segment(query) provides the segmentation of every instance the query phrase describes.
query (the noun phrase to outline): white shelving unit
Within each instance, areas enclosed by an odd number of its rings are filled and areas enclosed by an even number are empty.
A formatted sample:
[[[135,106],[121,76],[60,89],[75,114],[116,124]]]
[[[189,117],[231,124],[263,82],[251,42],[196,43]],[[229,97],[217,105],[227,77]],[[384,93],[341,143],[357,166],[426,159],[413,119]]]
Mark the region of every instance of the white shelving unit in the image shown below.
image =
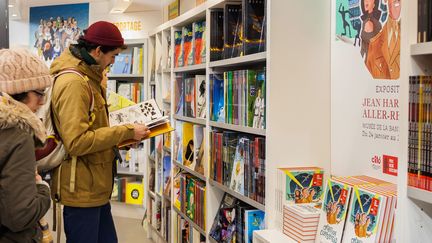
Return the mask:
[[[238,70],[250,68],[253,65],[259,65],[267,69],[266,65],[268,52],[265,52],[212,62],[210,62],[210,10],[214,8],[223,8],[228,1],[222,0],[209,0],[204,3],[186,12],[180,16],[161,25],[154,30],[149,32],[150,42],[155,43],[149,46],[155,49],[148,53],[155,53],[156,61],[156,65],[154,73],[155,79],[157,101],[163,107],[170,110],[170,115],[173,127],[176,121],[178,121],[201,125],[205,127],[206,131],[204,136],[205,140],[205,151],[202,163],[207,165],[203,175],[179,163],[172,156],[171,163],[171,197],[162,196],[165,202],[170,203],[174,202],[173,192],[174,168],[178,168],[205,182],[206,186],[206,209],[205,230],[191,220],[183,213],[171,204],[171,212],[172,212],[170,225],[174,225],[175,215],[179,215],[188,222],[193,227],[206,237],[206,242],[214,242],[209,235],[209,233],[224,193],[228,193],[242,201],[265,212],[266,207],[262,204],[242,195],[219,183],[210,179],[209,172],[210,131],[214,128],[235,131],[252,135],[266,136],[266,130],[215,122],[210,120],[209,107],[210,102],[209,93],[209,74],[223,70]],[[190,75],[199,74],[206,74],[206,85],[207,95],[206,99],[207,111],[206,118],[204,119],[175,115],[175,105],[174,85],[176,80],[176,76],[184,74]],[[205,63],[196,65],[174,68],[174,31],[180,30],[183,26],[206,19],[206,59]],[[170,63],[168,63],[166,52],[169,52],[166,40],[169,36],[171,40],[171,53]],[[174,134],[172,134],[170,152],[166,146],[162,148],[163,153],[172,153],[174,144]],[[171,240],[173,239],[175,231],[171,227]],[[159,65],[158,57],[162,57]],[[270,80],[266,77],[266,83]],[[266,106],[269,106],[268,100]]]
[[[422,201],[427,203],[432,204],[432,192],[409,186],[408,186],[407,190],[407,194],[410,198]]]
[[[410,50],[412,56],[427,55],[431,55],[432,53],[432,42],[426,42],[422,43],[418,43],[414,44],[411,45]]]
[[[140,91],[145,92],[148,86],[147,71],[147,66],[145,65],[147,61],[146,57],[148,56],[147,49],[148,44],[147,39],[126,39],[124,43],[130,47],[136,47],[143,48],[143,61],[142,74],[114,74],[108,73],[107,76],[108,80],[126,81],[132,83],[142,83],[142,90]],[[112,207],[113,215],[117,215],[123,217],[137,218],[142,219],[145,211],[146,206],[144,202],[143,205],[135,205],[123,203],[124,202],[111,201]],[[144,167],[144,172],[134,172],[118,169],[117,176],[133,176],[138,177],[145,181],[146,181],[146,167]],[[144,196],[143,201],[145,202],[148,195],[147,190],[146,184],[144,184]],[[144,93],[144,99],[147,99],[148,96]],[[141,163],[146,164],[146,160]]]

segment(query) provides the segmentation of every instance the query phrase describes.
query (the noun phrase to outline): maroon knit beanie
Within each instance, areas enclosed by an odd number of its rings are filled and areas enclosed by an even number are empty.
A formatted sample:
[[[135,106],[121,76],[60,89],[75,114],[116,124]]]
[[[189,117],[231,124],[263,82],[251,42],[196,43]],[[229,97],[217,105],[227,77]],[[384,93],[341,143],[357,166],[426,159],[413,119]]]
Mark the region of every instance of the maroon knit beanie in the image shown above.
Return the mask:
[[[113,24],[105,21],[98,21],[89,26],[85,31],[85,33],[82,38],[86,41],[95,44],[103,46],[120,47],[124,46],[124,40],[121,33],[117,27]]]

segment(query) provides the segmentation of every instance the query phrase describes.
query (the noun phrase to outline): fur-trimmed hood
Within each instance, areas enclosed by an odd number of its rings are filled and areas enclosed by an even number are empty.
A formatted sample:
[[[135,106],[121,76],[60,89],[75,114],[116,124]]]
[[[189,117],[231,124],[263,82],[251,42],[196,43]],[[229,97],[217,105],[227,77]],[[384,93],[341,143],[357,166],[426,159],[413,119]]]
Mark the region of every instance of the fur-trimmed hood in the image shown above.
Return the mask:
[[[5,129],[15,127],[19,128],[33,136],[42,143],[44,143],[46,139],[46,132],[45,128],[43,124],[33,112],[24,104],[15,100],[5,93],[0,92],[0,129]]]

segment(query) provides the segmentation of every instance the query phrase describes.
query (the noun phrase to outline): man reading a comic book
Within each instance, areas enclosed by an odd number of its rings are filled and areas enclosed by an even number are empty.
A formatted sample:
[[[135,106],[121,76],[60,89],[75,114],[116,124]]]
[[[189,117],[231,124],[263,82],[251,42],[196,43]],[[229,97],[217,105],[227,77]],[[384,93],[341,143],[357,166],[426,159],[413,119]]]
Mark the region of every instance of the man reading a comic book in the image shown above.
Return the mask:
[[[147,137],[150,132],[145,125],[137,124],[131,124],[109,127],[108,114],[106,103],[106,90],[101,84],[103,77],[103,72],[109,65],[113,64],[115,56],[124,48],[124,40],[120,32],[115,25],[104,21],[100,21],[91,25],[79,39],[77,44],[72,45],[59,56],[51,65],[51,72],[56,78],[52,91],[51,108],[56,129],[66,149],[67,155],[61,165],[54,170],[52,192],[56,201],[64,205],[64,230],[66,234],[67,242],[95,242],[114,243],[118,242],[109,202],[116,170],[117,145],[124,141],[133,139],[139,141]]]

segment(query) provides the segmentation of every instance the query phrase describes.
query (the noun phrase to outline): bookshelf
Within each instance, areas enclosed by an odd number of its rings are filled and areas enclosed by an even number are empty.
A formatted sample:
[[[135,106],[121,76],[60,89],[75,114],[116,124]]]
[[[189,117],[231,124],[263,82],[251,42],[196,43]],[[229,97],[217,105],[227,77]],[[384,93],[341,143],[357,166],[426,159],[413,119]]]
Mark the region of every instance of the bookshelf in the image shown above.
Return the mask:
[[[228,193],[244,203],[261,210],[265,211],[266,207],[262,204],[227,187],[215,181],[210,178],[210,156],[211,144],[210,139],[212,128],[221,131],[232,131],[252,137],[258,136],[266,138],[266,130],[244,126],[211,121],[210,116],[210,78],[210,74],[227,71],[244,70],[257,67],[266,69],[268,52],[262,52],[210,62],[210,12],[216,8],[223,8],[230,1],[218,0],[209,0],[186,12],[180,16],[161,25],[149,32],[150,47],[149,55],[153,53],[156,65],[149,65],[150,74],[154,73],[154,89],[159,104],[169,112],[173,126],[180,122],[203,127],[204,147],[204,153],[202,161],[204,165],[204,175],[178,161],[175,154],[175,130],[171,135],[171,146],[162,146],[161,152],[171,154],[171,197],[162,194],[163,204],[171,206],[171,222],[161,222],[165,224],[174,225],[175,215],[179,215],[206,238],[206,242],[213,242],[209,234],[215,217],[218,212],[223,195]],[[177,169],[183,171],[192,177],[201,180],[205,185],[205,195],[206,199],[205,212],[205,230],[174,206],[174,179]],[[201,20],[206,20],[205,44],[206,56],[202,63],[178,67],[174,66],[175,52],[175,31],[179,31],[185,26]],[[205,118],[197,118],[176,113],[176,83],[179,76],[183,79],[192,77],[196,75],[205,75],[205,87],[207,91],[205,97],[206,111]],[[176,229],[171,229],[172,241],[175,237]],[[157,164],[157,155],[152,163]],[[269,105],[268,100],[265,105]]]
[[[410,48],[411,56],[428,55],[432,55],[432,42],[422,42],[424,43],[419,43],[411,44]]]
[[[108,105],[110,101],[108,93],[112,92],[117,93],[135,102],[140,102],[147,99],[146,91],[148,84],[148,80],[146,76],[147,68],[145,64],[147,56],[147,45],[148,43],[146,39],[128,39],[124,42],[129,46],[118,55],[129,58],[128,68],[115,67],[120,63],[124,65],[125,61],[117,58],[107,74],[107,89]],[[118,186],[118,192],[123,194],[117,196],[117,200],[125,201],[128,196],[125,190],[126,185],[134,181],[140,183],[146,180],[146,161],[145,151],[142,147],[128,149],[128,153],[124,150],[119,151],[124,162],[127,158],[131,158],[127,162],[119,163],[117,167],[117,177],[115,186]],[[131,217],[131,215],[142,218],[146,207],[145,202],[147,194],[147,188],[145,182],[143,185],[143,202],[139,205],[116,201],[112,200],[113,212],[125,212],[126,217]],[[134,213],[130,212],[124,208],[132,208]],[[123,73],[118,73],[119,69]],[[128,178],[123,180],[122,178]],[[130,178],[134,178],[132,181]],[[142,210],[136,210],[137,208]]]

